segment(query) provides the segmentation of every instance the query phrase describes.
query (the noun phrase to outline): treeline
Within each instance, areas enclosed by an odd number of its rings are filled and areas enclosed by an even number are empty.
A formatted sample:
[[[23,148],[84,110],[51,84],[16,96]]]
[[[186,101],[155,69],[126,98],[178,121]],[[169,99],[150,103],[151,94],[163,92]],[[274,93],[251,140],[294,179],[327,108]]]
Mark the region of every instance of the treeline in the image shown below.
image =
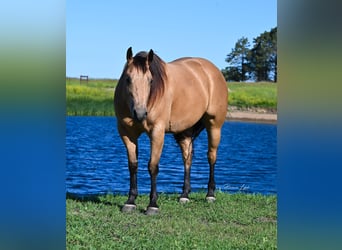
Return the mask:
[[[277,82],[277,26],[269,31],[266,31],[253,39],[252,47],[247,38],[243,37],[238,40],[231,52],[227,56],[225,61],[230,65],[221,71],[227,81],[238,81],[236,82],[252,80],[253,81],[270,81]]]

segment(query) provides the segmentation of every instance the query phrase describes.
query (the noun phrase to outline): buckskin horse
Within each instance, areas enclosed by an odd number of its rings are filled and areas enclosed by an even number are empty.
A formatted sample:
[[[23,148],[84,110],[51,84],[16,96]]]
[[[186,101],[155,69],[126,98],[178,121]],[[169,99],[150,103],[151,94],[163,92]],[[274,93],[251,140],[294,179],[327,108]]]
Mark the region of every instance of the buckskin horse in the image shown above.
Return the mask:
[[[207,156],[210,169],[208,188],[206,198],[209,202],[215,200],[214,192],[215,188],[214,169],[217,156],[217,151],[221,135],[221,129],[226,117],[228,101],[228,93],[225,79],[217,67],[205,59],[188,57],[175,60],[169,63],[165,62],[151,50],[147,53],[143,51],[138,53],[133,57],[132,47],[127,50],[126,57],[127,61],[125,65],[114,94],[114,105],[117,121],[118,131],[127,150],[128,164],[130,176],[130,186],[128,199],[122,208],[123,213],[136,210],[135,200],[138,194],[137,181],[138,157],[138,137],[143,133],[147,133],[150,140],[150,156],[148,167],[151,180],[150,201],[145,213],[149,215],[158,213],[159,209],[157,203],[157,177],[159,170],[158,166],[163,147],[165,133],[173,133],[175,139],[181,149],[184,163],[184,185],[179,201],[183,203],[189,201],[190,185],[190,170],[192,161],[193,141],[205,127],[207,132],[208,142]]]

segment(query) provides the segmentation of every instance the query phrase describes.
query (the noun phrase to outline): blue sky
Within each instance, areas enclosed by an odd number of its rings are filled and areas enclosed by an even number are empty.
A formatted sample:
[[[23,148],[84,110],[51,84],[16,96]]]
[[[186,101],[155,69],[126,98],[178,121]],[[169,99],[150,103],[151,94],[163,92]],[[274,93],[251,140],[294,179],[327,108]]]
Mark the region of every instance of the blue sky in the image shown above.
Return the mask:
[[[233,0],[180,0],[168,1],[146,0],[142,1],[134,0],[101,1],[79,0],[67,0],[66,5],[66,76],[71,77],[79,77],[79,75],[87,75],[92,78],[119,78],[121,74],[125,60],[127,47],[132,46],[134,54],[142,50],[147,51],[152,48],[164,61],[168,62],[180,57],[188,56],[201,57],[211,60],[218,68],[222,69],[228,65],[225,61],[226,55],[231,52],[237,40],[243,36],[248,38],[250,42],[261,33],[277,26],[277,0],[271,0]]]

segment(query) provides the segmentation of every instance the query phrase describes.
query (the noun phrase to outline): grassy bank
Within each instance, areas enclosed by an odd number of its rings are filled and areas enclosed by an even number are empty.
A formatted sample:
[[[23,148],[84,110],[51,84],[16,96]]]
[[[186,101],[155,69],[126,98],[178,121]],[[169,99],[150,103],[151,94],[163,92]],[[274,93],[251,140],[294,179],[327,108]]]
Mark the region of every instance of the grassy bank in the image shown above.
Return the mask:
[[[92,87],[87,86],[73,85],[66,85],[66,99],[67,115],[95,116],[114,116],[113,98],[114,94],[112,89]]]
[[[109,88],[114,89],[117,84],[117,80],[113,79],[92,79],[90,78],[88,82],[84,81],[80,82],[80,79],[78,78],[68,78],[67,76],[66,81],[66,85],[80,85],[85,86],[98,88],[103,89]]]
[[[117,83],[117,80],[103,79],[91,79],[87,82],[83,81],[80,83],[79,79],[73,78],[68,78],[66,81],[66,99],[67,115],[95,116],[113,116],[114,114],[113,102],[114,94],[114,89]]]
[[[78,78],[67,78],[66,83],[66,87],[67,115],[110,116],[114,116],[113,103],[114,91],[117,81],[109,79],[91,79],[87,82],[83,81],[81,84]],[[276,110],[277,106],[277,84],[273,83],[262,83],[228,83],[229,91],[229,105],[242,109],[247,108],[261,108],[273,110]]]
[[[277,83],[271,83],[261,82],[259,83],[228,83],[229,91],[230,89],[229,96],[229,105],[234,106],[238,108],[262,108],[276,110],[277,108]]]
[[[66,221],[67,241],[67,249],[193,249],[276,249],[277,227],[276,196],[268,196],[244,194],[229,194],[218,192],[216,203],[208,203],[204,201],[205,193],[194,193],[190,196],[191,202],[187,204],[179,204],[177,200],[178,195],[169,195],[161,194],[159,198],[159,204],[161,208],[160,214],[153,216],[144,216],[143,211],[148,203],[148,195],[138,196],[137,203],[138,207],[136,211],[130,214],[120,213],[120,206],[126,201],[126,196],[116,196],[110,195],[99,197],[92,201],[83,201],[71,199],[66,199],[67,211]]]

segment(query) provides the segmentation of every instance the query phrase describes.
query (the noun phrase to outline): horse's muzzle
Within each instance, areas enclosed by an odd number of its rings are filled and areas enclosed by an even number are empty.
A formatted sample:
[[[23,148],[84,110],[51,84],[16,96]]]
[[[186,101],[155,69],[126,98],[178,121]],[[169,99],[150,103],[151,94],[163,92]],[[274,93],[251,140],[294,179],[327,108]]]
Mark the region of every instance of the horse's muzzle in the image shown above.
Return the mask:
[[[134,108],[133,115],[134,117],[133,118],[137,121],[142,122],[147,116],[147,112],[146,108],[136,108],[135,110]]]

